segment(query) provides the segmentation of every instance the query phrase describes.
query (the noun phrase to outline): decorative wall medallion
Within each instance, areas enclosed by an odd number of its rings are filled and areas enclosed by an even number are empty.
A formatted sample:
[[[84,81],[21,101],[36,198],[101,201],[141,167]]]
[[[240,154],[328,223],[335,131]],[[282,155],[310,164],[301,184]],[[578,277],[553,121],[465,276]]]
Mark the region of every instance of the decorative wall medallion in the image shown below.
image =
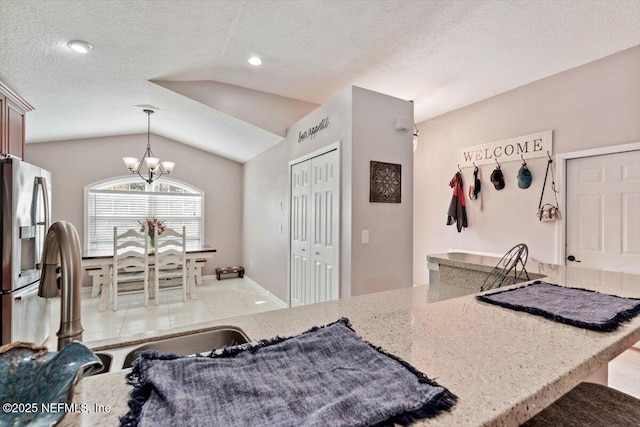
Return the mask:
[[[370,202],[395,203],[401,203],[401,164],[394,164],[374,161],[370,161]]]

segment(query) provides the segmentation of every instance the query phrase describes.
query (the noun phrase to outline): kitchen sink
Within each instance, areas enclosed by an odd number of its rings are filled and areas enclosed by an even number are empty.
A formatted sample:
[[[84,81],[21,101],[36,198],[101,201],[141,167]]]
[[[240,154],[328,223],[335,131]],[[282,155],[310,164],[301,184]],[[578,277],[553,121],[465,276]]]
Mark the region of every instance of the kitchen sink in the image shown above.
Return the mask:
[[[164,339],[147,343],[136,348],[126,355],[123,365],[123,369],[130,368],[133,362],[140,352],[153,350],[162,353],[171,353],[181,355],[190,355],[198,353],[203,353],[228,346],[243,344],[251,341],[241,329],[225,327],[224,328],[195,333],[177,337]]]
[[[102,363],[103,366],[102,369],[96,371],[90,374],[91,375],[96,375],[109,372],[110,370],[113,359],[113,356],[109,354],[103,353],[94,353],[94,355],[98,357]]]

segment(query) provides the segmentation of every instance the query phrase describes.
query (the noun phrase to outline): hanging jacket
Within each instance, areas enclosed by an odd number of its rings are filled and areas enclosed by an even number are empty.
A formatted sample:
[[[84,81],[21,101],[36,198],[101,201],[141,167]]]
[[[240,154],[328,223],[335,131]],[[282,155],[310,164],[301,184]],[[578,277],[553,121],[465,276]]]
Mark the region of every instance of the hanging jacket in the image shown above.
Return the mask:
[[[453,195],[448,210],[447,225],[452,225],[455,221],[458,232],[462,232],[462,228],[466,228],[467,226],[466,204],[464,192],[464,186],[461,173],[457,172],[448,185],[453,188]]]

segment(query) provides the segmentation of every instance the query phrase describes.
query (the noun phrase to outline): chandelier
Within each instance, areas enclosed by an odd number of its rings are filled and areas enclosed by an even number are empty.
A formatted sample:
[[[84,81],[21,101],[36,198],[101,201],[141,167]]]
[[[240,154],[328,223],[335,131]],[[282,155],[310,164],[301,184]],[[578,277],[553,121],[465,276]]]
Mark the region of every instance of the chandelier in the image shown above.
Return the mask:
[[[143,156],[141,159],[130,157],[124,157],[123,160],[126,166],[132,174],[137,173],[143,180],[150,184],[164,174],[170,174],[175,166],[175,163],[166,161],[160,163],[160,159],[154,156],[150,146],[150,116],[155,112],[149,109],[145,109],[142,111],[148,115],[147,147]],[[145,165],[146,171],[142,170]]]

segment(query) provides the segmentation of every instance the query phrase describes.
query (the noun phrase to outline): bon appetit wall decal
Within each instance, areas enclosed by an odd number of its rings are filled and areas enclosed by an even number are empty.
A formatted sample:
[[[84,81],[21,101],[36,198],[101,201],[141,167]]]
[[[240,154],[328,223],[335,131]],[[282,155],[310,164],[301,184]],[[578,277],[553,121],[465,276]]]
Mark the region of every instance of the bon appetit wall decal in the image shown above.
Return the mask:
[[[329,118],[327,115],[321,122],[314,126],[309,128],[303,132],[300,130],[297,143],[301,143],[305,140],[315,138],[316,134],[329,126]]]
[[[553,153],[552,146],[552,130],[531,134],[464,148],[460,151],[459,160],[460,167],[470,167],[474,165],[482,165],[494,163],[496,160],[501,163],[510,161],[521,160],[521,155],[527,160],[540,157],[545,157]]]

